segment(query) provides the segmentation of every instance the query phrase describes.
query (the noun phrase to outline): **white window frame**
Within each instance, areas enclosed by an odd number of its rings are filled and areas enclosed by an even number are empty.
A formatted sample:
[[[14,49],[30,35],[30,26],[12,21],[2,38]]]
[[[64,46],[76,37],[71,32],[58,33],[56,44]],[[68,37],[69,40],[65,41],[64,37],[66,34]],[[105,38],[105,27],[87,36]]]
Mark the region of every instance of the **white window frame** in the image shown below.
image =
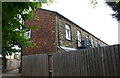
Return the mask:
[[[94,40],[95,39],[91,38],[91,43],[93,49],[94,47]]]
[[[81,45],[81,32],[77,30],[77,41],[78,45],[76,46],[80,47]]]
[[[70,25],[65,25],[66,29],[66,39],[71,40],[71,30]]]
[[[25,35],[26,39],[30,39],[31,37],[31,30],[29,30],[27,29],[25,33],[24,32],[24,37]]]
[[[86,35],[86,45],[89,45],[89,35]]]

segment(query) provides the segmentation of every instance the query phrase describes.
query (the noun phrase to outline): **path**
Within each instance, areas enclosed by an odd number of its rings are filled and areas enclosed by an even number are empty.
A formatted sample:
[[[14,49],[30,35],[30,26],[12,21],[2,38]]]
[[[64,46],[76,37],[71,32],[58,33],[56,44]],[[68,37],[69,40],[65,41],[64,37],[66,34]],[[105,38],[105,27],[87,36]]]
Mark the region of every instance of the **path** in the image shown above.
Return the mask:
[[[18,69],[4,73],[2,73],[2,78],[20,78],[21,74],[19,72],[18,74]]]

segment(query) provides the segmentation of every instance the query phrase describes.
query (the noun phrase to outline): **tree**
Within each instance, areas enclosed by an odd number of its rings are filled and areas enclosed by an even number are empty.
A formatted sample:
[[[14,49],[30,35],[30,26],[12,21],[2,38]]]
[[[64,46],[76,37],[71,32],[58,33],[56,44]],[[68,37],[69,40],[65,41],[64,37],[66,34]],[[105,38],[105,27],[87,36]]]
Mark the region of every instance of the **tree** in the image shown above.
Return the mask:
[[[3,56],[10,55],[14,52],[16,52],[21,51],[15,48],[12,48],[16,45],[20,46],[18,47],[25,46],[33,46],[33,43],[27,42],[31,39],[26,39],[24,35],[22,35],[26,32],[22,30],[31,29],[34,27],[29,27],[29,28],[23,25],[23,23],[21,23],[21,20],[25,20],[24,21],[28,19],[28,18],[32,16],[33,13],[28,11],[31,11],[29,10],[33,11],[37,8],[35,7],[39,7],[40,8],[41,7],[43,3],[48,3],[52,1],[51,0],[44,2],[2,2],[2,54]]]
[[[114,12],[115,10],[115,14],[112,14],[113,18],[116,18],[119,22],[120,20],[120,1],[119,0],[115,0],[115,2],[109,2],[109,0],[106,0],[106,4],[111,7]],[[94,9],[97,5],[97,1],[95,0],[88,0],[90,1],[90,5],[91,3]],[[108,1],[108,2],[107,3],[107,1]]]
[[[25,21],[33,15],[33,11],[37,9],[35,8],[41,8],[42,4],[49,3],[53,2],[53,0],[46,0],[43,2],[2,2],[2,50],[3,62],[4,62],[3,66],[3,70],[7,68],[4,68],[6,64],[6,57],[4,56],[8,55],[12,55],[10,54],[17,52],[21,52],[21,49],[17,50],[19,49],[13,48],[16,44],[17,45],[20,47],[24,46],[25,47],[33,47],[34,45],[34,43],[30,42],[29,43],[30,39],[26,39],[26,37],[24,35],[26,29],[31,29],[35,28],[35,26],[31,27],[28,27],[24,26],[21,20],[24,20]]]
[[[17,45],[20,47],[25,46],[25,47],[29,47],[34,45],[34,43],[28,42],[30,39],[26,39],[24,35],[25,31],[22,30],[31,29],[34,27],[29,27],[29,28],[23,25],[24,24],[20,21],[22,20],[26,21],[27,19],[33,15],[33,13],[29,11],[33,11],[37,8],[35,7],[39,7],[40,8],[41,7],[43,3],[47,3],[50,1],[45,1],[47,2],[2,2],[2,48],[3,64],[4,62],[3,67],[3,72],[4,72],[6,68],[5,69],[6,65],[6,57],[4,56],[9,55],[11,55],[13,53],[22,51],[20,50],[22,49],[17,50],[19,49],[13,48],[16,44]]]
[[[106,2],[115,12],[116,13],[111,15],[119,21],[120,21],[120,2]]]

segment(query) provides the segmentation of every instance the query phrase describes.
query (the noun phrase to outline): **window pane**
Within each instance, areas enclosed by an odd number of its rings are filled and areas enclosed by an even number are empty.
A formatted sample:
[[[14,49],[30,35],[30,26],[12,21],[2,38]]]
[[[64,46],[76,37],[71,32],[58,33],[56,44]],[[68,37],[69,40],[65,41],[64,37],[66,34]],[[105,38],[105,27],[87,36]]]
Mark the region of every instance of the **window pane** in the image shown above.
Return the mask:
[[[91,43],[93,49],[94,47],[94,42],[93,38],[91,38]]]
[[[71,40],[71,33],[70,26],[68,25],[66,25],[66,39]]]
[[[27,39],[29,39],[31,36],[31,30],[29,30],[27,29],[24,35],[26,38]]]
[[[89,45],[89,35],[86,35],[86,44]]]
[[[80,42],[81,40],[81,35],[80,31],[77,31],[77,38]]]

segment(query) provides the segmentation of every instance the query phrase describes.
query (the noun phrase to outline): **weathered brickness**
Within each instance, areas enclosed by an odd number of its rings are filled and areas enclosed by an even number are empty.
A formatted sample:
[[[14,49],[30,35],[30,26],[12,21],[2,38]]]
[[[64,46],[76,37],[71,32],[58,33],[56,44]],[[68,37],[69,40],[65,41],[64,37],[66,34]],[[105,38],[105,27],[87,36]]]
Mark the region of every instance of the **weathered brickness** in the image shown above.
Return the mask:
[[[23,55],[29,55],[45,53],[49,53],[61,51],[75,50],[80,49],[91,48],[103,46],[107,46],[109,44],[107,44],[90,33],[84,29],[82,28],[78,25],[71,21],[67,18],[60,14],[56,12],[43,9],[37,9],[34,13],[33,17],[32,17],[28,20],[24,22],[25,26],[29,27],[32,26],[36,26],[39,28],[31,30],[31,35],[30,37],[31,41],[37,45],[37,47],[29,48],[27,48],[23,47]],[[80,45],[78,48],[78,38],[77,31],[80,31]],[[68,34],[67,33],[66,26],[67,24],[70,28],[70,34]],[[69,41],[66,37],[66,34],[71,36]],[[89,44],[87,46],[86,35],[88,35],[88,40]],[[93,39],[93,43],[92,45],[91,39]]]

